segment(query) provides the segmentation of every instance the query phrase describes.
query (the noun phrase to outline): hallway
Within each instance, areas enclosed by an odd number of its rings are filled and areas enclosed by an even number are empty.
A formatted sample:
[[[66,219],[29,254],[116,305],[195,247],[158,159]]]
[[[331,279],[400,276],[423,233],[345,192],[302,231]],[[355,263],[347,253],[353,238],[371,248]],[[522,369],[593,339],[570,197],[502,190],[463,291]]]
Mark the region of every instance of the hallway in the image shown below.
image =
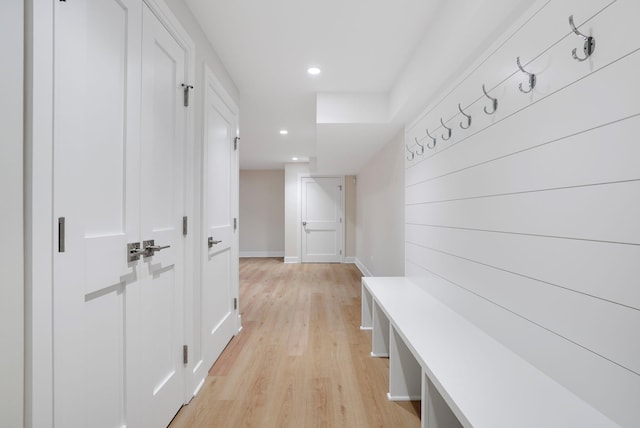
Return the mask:
[[[419,403],[394,403],[387,400],[388,359],[370,358],[371,344],[370,332],[360,331],[360,273],[354,264],[283,264],[281,259],[266,258],[262,259],[240,259],[240,302],[244,328],[231,342],[211,370],[198,396],[178,413],[169,427],[419,427]]]

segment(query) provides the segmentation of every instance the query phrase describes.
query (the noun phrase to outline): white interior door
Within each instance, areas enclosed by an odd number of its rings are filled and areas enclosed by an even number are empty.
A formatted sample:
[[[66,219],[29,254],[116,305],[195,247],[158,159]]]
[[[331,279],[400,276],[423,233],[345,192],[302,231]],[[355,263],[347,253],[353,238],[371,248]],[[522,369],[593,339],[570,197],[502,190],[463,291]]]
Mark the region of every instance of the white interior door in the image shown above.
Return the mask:
[[[224,97],[221,87],[208,69],[206,73],[204,131],[203,182],[203,232],[202,241],[204,258],[203,263],[203,279],[200,292],[201,334],[201,344],[204,375],[213,364],[237,330],[237,303],[233,301],[238,297],[236,216],[237,172],[237,151],[235,147],[237,132],[237,111],[232,102]]]
[[[181,99],[186,54],[140,0],[94,0],[86,2],[55,2],[54,41],[54,148],[53,185],[54,227],[59,231],[54,250],[53,307],[54,427],[165,427],[182,404],[185,370],[181,360],[184,337],[183,277],[184,263],[181,223],[184,209],[184,184],[185,110]],[[162,249],[130,262],[127,244],[151,240]]]
[[[301,262],[340,262],[342,255],[343,230],[342,225],[342,195],[343,181],[342,177],[302,177],[301,182],[301,215],[302,221],[301,228]]]
[[[141,236],[143,248],[151,249],[142,260],[140,276],[140,304],[139,325],[141,352],[145,361],[140,367],[144,396],[151,406],[148,416],[152,421],[149,426],[167,426],[183,402],[185,368],[183,363],[184,325],[184,240],[182,233],[182,219],[184,215],[184,156],[186,135],[185,130],[186,109],[183,102],[183,88],[185,69],[185,52],[145,4],[143,8],[142,65],[141,179]]]
[[[141,3],[137,1],[121,0],[94,0],[81,2],[55,2],[54,39],[54,147],[53,186],[54,228],[59,231],[55,244],[53,260],[53,329],[54,427],[118,427],[126,424],[127,390],[130,375],[125,366],[128,339],[126,314],[129,289],[137,280],[137,262],[128,263],[126,243],[139,241],[139,131]]]

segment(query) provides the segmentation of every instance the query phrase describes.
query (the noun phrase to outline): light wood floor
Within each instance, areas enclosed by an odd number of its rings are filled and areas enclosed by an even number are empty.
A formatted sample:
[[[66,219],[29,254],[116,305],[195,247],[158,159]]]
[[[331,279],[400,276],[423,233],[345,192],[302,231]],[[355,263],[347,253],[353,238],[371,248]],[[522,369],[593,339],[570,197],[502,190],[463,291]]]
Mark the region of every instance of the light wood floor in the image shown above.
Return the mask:
[[[370,357],[371,333],[360,330],[360,271],[352,264],[283,264],[282,259],[240,259],[240,296],[243,330],[231,342],[211,370],[199,395],[179,412],[170,426],[174,428],[193,427],[279,427],[345,427],[354,428],[377,427],[420,427],[419,402],[394,403],[387,400],[388,380],[388,359]]]

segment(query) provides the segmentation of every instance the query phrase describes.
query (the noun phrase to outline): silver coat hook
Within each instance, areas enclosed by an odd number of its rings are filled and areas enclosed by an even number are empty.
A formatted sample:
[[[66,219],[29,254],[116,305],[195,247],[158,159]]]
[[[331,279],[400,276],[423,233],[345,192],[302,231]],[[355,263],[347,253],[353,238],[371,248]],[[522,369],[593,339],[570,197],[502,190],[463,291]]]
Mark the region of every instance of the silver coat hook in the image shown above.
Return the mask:
[[[486,90],[484,85],[483,83],[482,88],[484,95],[492,101],[492,105],[493,107],[492,111],[489,111],[485,105],[484,110],[484,112],[489,115],[490,115],[494,114],[497,110],[498,106],[498,102],[497,98],[490,97]]]
[[[472,119],[471,115],[466,114],[463,110],[462,111],[461,105],[459,102],[458,106],[460,113],[466,117],[467,119],[467,124],[465,127],[461,121],[460,124],[459,124],[462,129],[468,129],[471,125]]]
[[[409,148],[406,144],[405,146],[407,150],[410,154],[410,158],[409,156],[407,156],[407,160],[410,161],[414,159],[415,155],[413,151],[409,149]]]
[[[518,56],[516,61],[518,68],[524,73],[528,75],[529,79],[529,89],[524,91],[522,83],[519,84],[519,90],[524,93],[530,93],[534,88],[536,84],[536,75],[532,73],[530,73],[523,69],[522,65],[521,65],[519,57]]]
[[[432,144],[427,143],[427,147],[430,149],[434,149],[436,146],[436,138],[430,135],[430,134],[427,127],[426,131],[427,135],[431,140],[432,138]]]
[[[585,57],[581,58],[577,56],[577,48],[572,49],[572,56],[575,60],[580,61],[584,61],[590,57],[593,53],[595,49],[595,39],[592,37],[581,33],[576,27],[573,20],[573,15],[569,15],[569,23],[572,30],[575,34],[584,39],[583,53],[585,53]]]
[[[452,129],[447,127],[444,123],[441,117],[440,121],[442,125],[447,131],[447,136],[446,138],[444,133],[441,138],[445,141],[449,140],[451,138],[452,134]]]
[[[423,154],[425,149],[424,145],[420,144],[417,137],[414,137],[415,139],[416,144],[420,147],[419,151],[417,151],[418,156]]]

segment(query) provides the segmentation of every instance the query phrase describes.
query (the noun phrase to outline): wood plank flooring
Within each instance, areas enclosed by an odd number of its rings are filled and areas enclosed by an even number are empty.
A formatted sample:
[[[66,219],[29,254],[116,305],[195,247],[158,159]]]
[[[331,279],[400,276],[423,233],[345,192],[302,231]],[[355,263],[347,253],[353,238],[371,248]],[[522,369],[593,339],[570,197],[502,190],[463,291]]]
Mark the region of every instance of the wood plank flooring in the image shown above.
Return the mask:
[[[240,300],[243,329],[231,342],[211,369],[203,387],[196,397],[175,416],[170,428],[199,427],[279,427],[347,427],[351,428],[380,427],[420,427],[419,402],[398,403],[387,401],[388,381],[388,359],[371,357],[371,332],[360,331],[360,271],[352,264],[283,264],[282,259],[264,259],[240,259]]]

